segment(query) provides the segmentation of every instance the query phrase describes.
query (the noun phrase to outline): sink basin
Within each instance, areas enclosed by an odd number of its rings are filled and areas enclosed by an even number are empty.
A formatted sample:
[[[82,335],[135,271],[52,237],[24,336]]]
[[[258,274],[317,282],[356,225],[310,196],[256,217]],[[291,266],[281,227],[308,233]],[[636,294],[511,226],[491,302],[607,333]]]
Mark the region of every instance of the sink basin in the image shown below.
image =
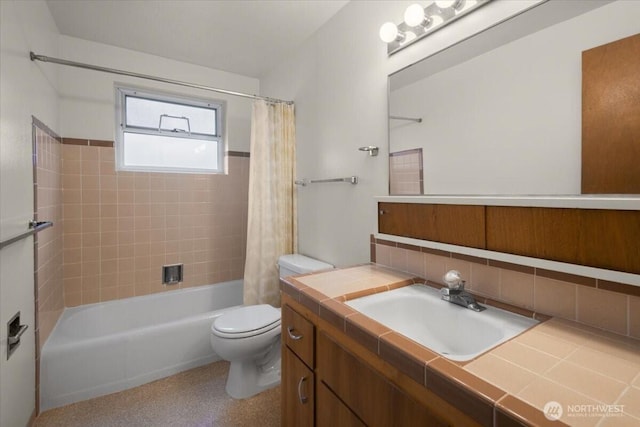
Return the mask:
[[[397,289],[347,301],[346,304],[391,329],[421,344],[444,357],[456,361],[467,361],[523,332],[538,323],[536,320],[489,306],[481,313],[441,300],[440,290],[424,285],[412,285]]]

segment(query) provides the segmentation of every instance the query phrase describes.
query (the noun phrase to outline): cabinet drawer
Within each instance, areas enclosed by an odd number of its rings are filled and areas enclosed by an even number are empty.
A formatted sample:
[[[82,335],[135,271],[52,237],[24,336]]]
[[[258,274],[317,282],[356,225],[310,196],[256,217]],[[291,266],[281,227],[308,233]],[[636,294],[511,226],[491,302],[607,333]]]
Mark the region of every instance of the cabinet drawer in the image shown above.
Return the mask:
[[[282,333],[283,341],[308,367],[314,368],[314,325],[308,320],[287,305],[282,306]]]

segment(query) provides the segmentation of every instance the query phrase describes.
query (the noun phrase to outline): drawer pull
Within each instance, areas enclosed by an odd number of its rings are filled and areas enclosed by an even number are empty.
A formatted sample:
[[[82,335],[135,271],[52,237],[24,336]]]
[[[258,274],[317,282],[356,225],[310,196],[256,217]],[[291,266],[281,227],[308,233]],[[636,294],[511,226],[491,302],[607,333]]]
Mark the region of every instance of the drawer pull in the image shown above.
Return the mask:
[[[298,394],[299,400],[301,404],[305,404],[308,400],[308,397],[302,395],[302,387],[307,378],[308,377],[301,377],[298,384]]]
[[[302,336],[304,335],[297,335],[293,333],[296,330],[292,327],[288,327],[287,330],[289,337],[293,340],[299,340],[304,337]]]

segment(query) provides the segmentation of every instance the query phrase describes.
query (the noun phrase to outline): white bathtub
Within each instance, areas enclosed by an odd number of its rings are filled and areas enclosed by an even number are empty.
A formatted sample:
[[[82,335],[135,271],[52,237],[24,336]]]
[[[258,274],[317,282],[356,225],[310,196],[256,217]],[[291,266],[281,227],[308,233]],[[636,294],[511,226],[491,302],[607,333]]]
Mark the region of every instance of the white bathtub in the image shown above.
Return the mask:
[[[65,309],[56,326],[42,349],[40,368],[40,411],[134,387],[185,370],[221,359],[212,350],[210,342],[210,327],[214,319],[229,309],[242,304],[242,280],[221,283]]]

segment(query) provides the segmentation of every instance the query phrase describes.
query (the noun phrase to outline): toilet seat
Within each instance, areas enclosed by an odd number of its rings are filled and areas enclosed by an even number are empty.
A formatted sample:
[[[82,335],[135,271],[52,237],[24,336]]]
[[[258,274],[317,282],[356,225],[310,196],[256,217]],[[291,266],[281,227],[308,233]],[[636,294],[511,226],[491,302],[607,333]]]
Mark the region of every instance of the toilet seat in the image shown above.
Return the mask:
[[[226,313],[217,318],[213,323],[211,332],[220,337],[227,338],[242,338],[259,335],[280,327],[280,320],[281,314],[280,310],[266,304],[257,305],[242,307]]]

